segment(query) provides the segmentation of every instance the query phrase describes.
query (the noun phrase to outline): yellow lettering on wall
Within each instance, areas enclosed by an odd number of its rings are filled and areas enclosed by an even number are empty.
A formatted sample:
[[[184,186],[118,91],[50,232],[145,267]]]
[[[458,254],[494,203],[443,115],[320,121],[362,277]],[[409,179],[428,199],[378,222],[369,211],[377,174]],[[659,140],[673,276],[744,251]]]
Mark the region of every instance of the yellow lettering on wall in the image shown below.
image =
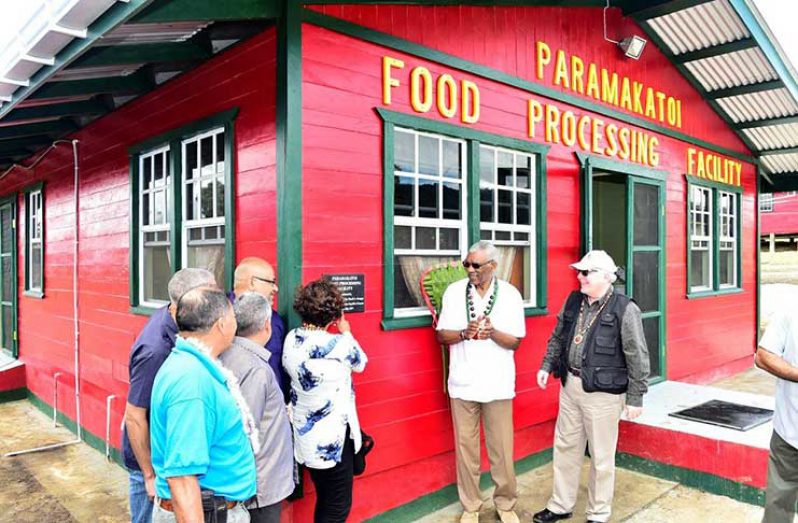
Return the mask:
[[[588,151],[590,148],[590,146],[586,136],[588,128],[590,124],[590,118],[584,115],[579,118],[578,125],[578,130],[577,137],[579,145],[583,150]]]
[[[695,167],[696,167],[695,163],[696,150],[690,146],[687,150],[687,173],[690,175],[695,175]]]
[[[660,157],[657,151],[657,147],[659,144],[658,138],[655,136],[651,136],[649,140],[648,149],[648,155],[651,167],[655,167],[658,166]]]
[[[570,88],[570,83],[568,73],[568,67],[565,52],[559,49],[556,56],[554,84],[559,85],[567,89]]]
[[[604,154],[611,157],[615,156],[618,152],[617,135],[618,129],[616,125],[611,123],[605,127],[605,138],[608,144],[605,149]]]
[[[420,66],[412,69],[410,77],[411,99],[411,106],[415,112],[426,113],[431,109],[433,103],[432,86],[432,78],[430,72],[424,67]]]
[[[654,90],[650,87],[646,89],[646,98],[645,115],[650,118],[656,119],[656,112]]]
[[[542,121],[543,117],[543,108],[541,103],[533,99],[529,99],[528,102],[527,118],[528,126],[528,136],[534,138],[535,136],[535,128],[538,123]]]
[[[665,123],[665,101],[666,97],[665,93],[657,91],[656,95],[657,99],[658,109],[658,121]]]
[[[400,86],[400,83],[398,79],[392,77],[391,71],[395,68],[400,69],[404,68],[404,61],[388,56],[383,56],[382,65],[382,78],[383,105],[391,105],[391,88]]]
[[[632,111],[632,101],[630,85],[629,79],[627,77],[623,77],[622,81],[621,90],[620,106],[625,109]]]
[[[571,75],[572,89],[580,94],[584,94],[584,83],[583,79],[584,69],[584,63],[581,58],[574,55],[571,58]]]
[[[569,111],[565,111],[562,117],[561,128],[562,140],[563,144],[570,147],[576,143],[576,118],[573,112]]]
[[[602,120],[593,117],[591,129],[592,134],[591,145],[591,151],[596,154],[601,154],[601,149],[599,143],[601,138],[602,130],[604,124]]]
[[[462,91],[461,120],[463,123],[470,124],[476,123],[479,119],[480,113],[480,93],[476,84],[467,80],[462,80]]]
[[[618,74],[616,73],[609,74],[607,70],[602,68],[601,70],[602,92],[602,101],[617,106],[619,105]]]
[[[639,114],[643,114],[642,94],[644,86],[640,83],[635,81],[633,84],[633,111]]]
[[[590,63],[588,67],[587,83],[586,94],[592,97],[597,100],[599,100],[601,96],[600,93],[598,77],[596,65],[594,63]]]
[[[538,80],[543,80],[544,76],[544,70],[551,60],[551,51],[548,45],[541,41],[536,41],[536,72]]]
[[[457,87],[455,82],[451,75],[447,74],[442,74],[438,79],[436,86],[436,95],[437,107],[440,114],[448,119],[456,115],[458,102],[457,97]]]
[[[559,129],[558,126],[560,114],[559,109],[552,105],[548,104],[546,105],[545,128],[545,138],[547,142],[554,143],[560,143]]]
[[[630,133],[631,132],[629,128],[624,127],[620,129],[619,134],[620,150],[618,155],[620,159],[625,160],[629,158],[630,150],[630,145],[629,141]]]

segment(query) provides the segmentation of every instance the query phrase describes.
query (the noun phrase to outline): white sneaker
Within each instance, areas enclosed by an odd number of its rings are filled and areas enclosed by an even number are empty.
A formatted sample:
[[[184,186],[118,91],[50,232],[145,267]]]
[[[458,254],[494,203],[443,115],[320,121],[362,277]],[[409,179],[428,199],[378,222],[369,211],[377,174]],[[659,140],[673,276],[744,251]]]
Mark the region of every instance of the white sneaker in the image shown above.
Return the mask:
[[[479,512],[475,511],[473,512],[464,510],[460,518],[460,523],[478,523],[479,519]]]
[[[512,510],[506,511],[499,509],[496,510],[502,523],[521,523],[516,513]]]

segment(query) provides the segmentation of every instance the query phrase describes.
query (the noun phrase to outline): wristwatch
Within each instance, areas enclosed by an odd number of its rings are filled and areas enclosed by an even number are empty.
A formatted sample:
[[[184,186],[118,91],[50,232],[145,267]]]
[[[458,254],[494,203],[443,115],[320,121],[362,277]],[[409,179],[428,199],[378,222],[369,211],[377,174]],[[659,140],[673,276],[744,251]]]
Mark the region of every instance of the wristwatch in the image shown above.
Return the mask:
[[[465,341],[467,338],[466,333],[467,335],[467,331],[468,330],[464,329],[459,332],[459,336],[461,341]]]

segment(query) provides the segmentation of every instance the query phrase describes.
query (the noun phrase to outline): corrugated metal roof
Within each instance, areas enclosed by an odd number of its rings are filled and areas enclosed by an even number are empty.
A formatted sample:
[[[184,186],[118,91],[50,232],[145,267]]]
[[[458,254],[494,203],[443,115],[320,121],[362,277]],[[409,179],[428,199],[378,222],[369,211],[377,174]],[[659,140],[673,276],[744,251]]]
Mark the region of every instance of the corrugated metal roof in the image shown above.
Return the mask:
[[[189,39],[209,25],[209,22],[190,22],[184,22],[144,24],[130,23],[120,26],[102,37],[96,46],[121,45],[128,45],[152,43],[182,42]]]
[[[798,124],[793,123],[788,124],[770,125],[770,126],[746,129],[743,130],[744,134],[751,140],[758,150],[767,150],[798,146]],[[798,164],[796,164],[796,171],[798,171]]]
[[[765,169],[770,173],[781,173],[794,172],[795,165],[798,165],[798,153],[790,153],[786,154],[772,155],[762,156],[762,163]]]
[[[707,58],[686,62],[686,67],[695,77],[707,91],[711,91],[743,85],[753,84],[776,79],[778,76],[760,49],[752,48]]]
[[[798,104],[792,97],[787,89],[781,88],[760,92],[734,96],[718,99],[717,102],[736,123],[793,115],[798,114]]]
[[[650,25],[654,28],[668,46],[673,54],[677,55],[749,37],[750,34],[727,0],[715,0],[711,2],[691,7],[649,20]]]

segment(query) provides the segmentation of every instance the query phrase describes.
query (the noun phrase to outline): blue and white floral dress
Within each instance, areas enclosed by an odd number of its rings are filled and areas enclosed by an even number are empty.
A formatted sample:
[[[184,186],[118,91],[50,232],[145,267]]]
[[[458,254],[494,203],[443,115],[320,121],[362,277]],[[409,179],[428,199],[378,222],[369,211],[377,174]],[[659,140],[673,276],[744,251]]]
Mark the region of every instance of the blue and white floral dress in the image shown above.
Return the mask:
[[[282,360],[283,367],[291,379],[290,401],[291,405],[295,455],[296,460],[310,468],[321,469],[331,468],[341,461],[347,424],[353,441],[355,453],[359,450],[362,442],[351,376],[352,372],[363,372],[368,358],[351,333],[332,334],[322,330],[311,330],[300,327],[289,332],[285,339]]]

